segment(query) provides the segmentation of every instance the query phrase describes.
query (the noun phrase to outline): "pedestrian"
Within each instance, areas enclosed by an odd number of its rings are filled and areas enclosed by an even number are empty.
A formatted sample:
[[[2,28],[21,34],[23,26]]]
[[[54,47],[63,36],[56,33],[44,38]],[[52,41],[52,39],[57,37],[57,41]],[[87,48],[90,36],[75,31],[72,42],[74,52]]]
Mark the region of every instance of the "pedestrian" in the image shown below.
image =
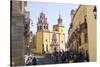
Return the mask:
[[[75,53],[73,57],[74,60],[72,61],[77,62],[77,55]]]
[[[58,57],[58,55],[56,55],[55,58],[56,59],[55,63],[58,63],[59,62]]]
[[[64,52],[63,51],[61,58],[63,64],[66,60],[66,56]]]
[[[37,65],[37,60],[35,56],[32,60],[32,65]]]
[[[88,63],[89,61],[89,57],[87,49],[85,55],[85,59]]]
[[[31,65],[32,63],[32,57],[28,57],[27,62],[26,60],[26,65]]]

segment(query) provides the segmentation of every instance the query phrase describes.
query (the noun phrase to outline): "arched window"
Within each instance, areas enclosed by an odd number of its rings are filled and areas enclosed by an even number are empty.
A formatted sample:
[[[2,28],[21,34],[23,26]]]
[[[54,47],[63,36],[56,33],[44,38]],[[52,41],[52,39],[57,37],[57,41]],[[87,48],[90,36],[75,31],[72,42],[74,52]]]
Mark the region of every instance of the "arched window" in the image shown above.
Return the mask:
[[[48,26],[45,27],[48,29]]]
[[[93,10],[95,19],[96,19],[97,13],[96,15],[97,10],[96,5]]]
[[[46,29],[46,26],[44,26],[44,29]]]
[[[22,10],[22,2],[20,0],[19,4],[20,6],[20,10]]]
[[[42,26],[40,26],[40,30],[42,30]]]

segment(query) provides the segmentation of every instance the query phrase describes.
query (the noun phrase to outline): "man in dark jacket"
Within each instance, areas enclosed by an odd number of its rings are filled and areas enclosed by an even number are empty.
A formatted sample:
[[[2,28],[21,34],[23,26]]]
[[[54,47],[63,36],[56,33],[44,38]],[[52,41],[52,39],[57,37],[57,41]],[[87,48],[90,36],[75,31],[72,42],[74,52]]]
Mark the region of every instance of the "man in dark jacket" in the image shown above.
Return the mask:
[[[37,59],[34,57],[32,60],[32,65],[37,65]]]

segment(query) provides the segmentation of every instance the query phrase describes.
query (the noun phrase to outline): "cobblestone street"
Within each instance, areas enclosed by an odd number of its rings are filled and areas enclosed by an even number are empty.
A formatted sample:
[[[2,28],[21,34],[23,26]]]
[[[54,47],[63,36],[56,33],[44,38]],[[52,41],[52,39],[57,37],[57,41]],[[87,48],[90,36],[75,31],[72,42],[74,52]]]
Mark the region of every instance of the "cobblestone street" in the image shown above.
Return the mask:
[[[55,62],[51,59],[49,59],[51,58],[44,55],[35,55],[35,56],[37,59],[37,65],[41,65],[48,64],[53,64]]]

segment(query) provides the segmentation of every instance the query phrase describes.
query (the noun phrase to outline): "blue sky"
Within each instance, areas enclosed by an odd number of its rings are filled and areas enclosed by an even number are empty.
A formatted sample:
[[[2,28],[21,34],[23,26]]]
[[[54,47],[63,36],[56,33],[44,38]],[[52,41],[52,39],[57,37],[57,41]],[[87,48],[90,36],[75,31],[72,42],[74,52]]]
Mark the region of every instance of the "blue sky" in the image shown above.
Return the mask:
[[[69,35],[67,35],[69,27],[71,22],[71,18],[70,13],[72,9],[74,9],[78,8],[79,5],[75,4],[60,3],[56,3],[44,2],[40,2],[28,1],[27,8],[28,11],[30,11],[30,17],[33,23],[33,27],[31,24],[30,30],[34,32],[32,33],[35,33],[37,29],[37,26],[36,26],[40,12],[42,12],[43,11],[46,15],[48,19],[47,19],[49,26],[49,30],[52,30],[52,26],[55,24],[57,24],[57,20],[59,16],[59,14],[60,14],[63,20],[63,24],[65,28],[64,30],[65,34],[65,38],[66,40],[64,41],[67,41],[67,36]]]

